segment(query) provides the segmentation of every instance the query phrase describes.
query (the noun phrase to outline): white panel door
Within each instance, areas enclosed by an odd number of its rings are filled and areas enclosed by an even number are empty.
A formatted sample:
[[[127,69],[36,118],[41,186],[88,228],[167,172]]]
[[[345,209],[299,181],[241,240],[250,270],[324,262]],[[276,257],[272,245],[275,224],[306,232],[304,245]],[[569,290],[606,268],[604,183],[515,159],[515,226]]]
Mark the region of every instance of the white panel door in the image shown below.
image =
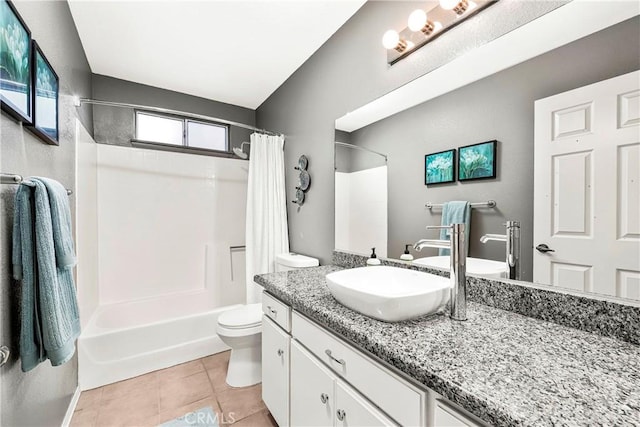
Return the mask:
[[[290,422],[292,426],[318,426],[325,427],[334,426],[336,406],[334,387],[335,375],[296,341],[292,341],[291,350],[291,400],[290,404],[291,414]]]
[[[635,300],[640,300],[640,71],[631,73],[540,100],[535,102],[534,209],[534,244],[538,250],[534,252],[534,281],[560,287]]]
[[[289,384],[290,336],[265,315],[262,315],[262,322],[262,398],[278,425],[282,427],[289,425]]]

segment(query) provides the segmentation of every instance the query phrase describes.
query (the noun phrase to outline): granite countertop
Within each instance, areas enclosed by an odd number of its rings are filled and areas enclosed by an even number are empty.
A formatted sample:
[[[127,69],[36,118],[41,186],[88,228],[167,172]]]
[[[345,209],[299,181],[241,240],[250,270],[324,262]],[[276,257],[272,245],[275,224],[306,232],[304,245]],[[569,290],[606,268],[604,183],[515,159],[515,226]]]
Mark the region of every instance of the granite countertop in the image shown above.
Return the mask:
[[[467,322],[455,322],[445,315],[435,315],[397,323],[387,323],[364,316],[338,303],[330,293],[325,283],[325,274],[343,269],[335,265],[255,276],[255,281],[271,294],[355,345],[398,369],[417,381],[493,425],[640,425],[640,347],[633,344],[475,303],[468,302]]]

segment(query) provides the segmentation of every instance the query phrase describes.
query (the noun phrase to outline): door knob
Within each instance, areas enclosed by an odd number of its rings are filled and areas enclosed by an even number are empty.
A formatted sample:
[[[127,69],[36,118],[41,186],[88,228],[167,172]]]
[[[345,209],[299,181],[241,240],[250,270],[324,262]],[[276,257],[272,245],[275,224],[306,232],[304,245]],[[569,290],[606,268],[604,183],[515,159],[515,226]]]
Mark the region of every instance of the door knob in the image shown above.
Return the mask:
[[[535,249],[542,253],[553,252],[555,252],[556,251],[548,247],[548,245],[544,244],[538,244]]]
[[[1,346],[0,349],[0,367],[4,365],[9,359],[10,355],[10,351],[8,347],[4,346]]]

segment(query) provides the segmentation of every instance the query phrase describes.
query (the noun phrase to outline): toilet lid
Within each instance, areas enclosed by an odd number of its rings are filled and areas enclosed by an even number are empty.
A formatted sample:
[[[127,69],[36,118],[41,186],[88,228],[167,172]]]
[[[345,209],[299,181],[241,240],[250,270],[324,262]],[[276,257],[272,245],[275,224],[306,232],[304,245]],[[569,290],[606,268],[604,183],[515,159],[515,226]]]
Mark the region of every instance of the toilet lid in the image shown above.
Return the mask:
[[[259,303],[255,304],[251,304],[235,309],[227,311],[220,315],[217,322],[222,326],[229,328],[247,328],[257,326],[261,324],[262,310],[262,305]]]

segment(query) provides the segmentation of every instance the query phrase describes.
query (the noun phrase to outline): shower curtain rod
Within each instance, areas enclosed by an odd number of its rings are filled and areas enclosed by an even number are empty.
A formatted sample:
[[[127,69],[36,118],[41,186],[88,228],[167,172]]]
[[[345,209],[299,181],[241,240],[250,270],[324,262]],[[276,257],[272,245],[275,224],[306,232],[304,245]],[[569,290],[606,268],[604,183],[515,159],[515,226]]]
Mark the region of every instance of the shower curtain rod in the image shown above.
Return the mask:
[[[373,153],[383,157],[386,163],[388,159],[386,154],[384,154],[370,149],[351,144],[342,142],[335,141],[334,144],[354,149],[361,150]]]
[[[280,135],[284,136],[284,134],[271,131],[242,123],[232,121],[210,116],[158,107],[149,106],[134,104],[109,101],[91,99],[87,98],[81,98],[75,102],[77,107],[83,104],[87,104],[125,108],[137,109],[181,116],[220,123],[256,131],[262,133],[276,136]]]

